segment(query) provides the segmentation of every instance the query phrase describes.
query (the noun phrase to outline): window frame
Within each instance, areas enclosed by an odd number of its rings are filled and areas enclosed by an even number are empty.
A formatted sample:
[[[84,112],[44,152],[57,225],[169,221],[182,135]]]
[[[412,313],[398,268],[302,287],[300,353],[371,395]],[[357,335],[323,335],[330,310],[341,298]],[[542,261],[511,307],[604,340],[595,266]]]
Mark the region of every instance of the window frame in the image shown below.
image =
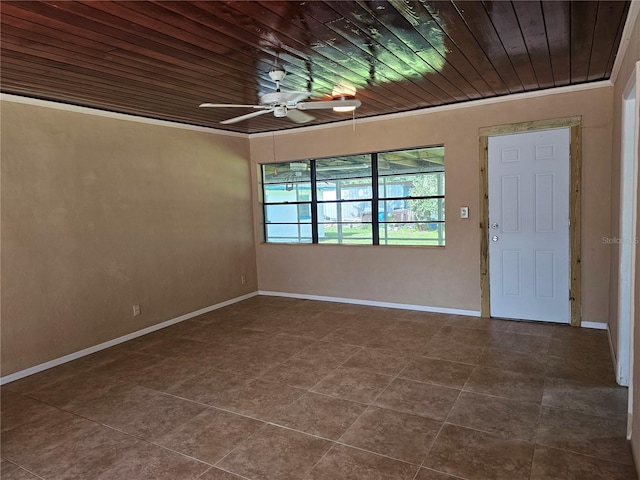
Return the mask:
[[[395,176],[407,176],[434,173],[441,173],[443,182],[445,177],[445,166],[443,162],[442,171],[428,172],[385,174],[380,175],[379,168],[378,156],[385,153],[404,152],[433,148],[444,148],[444,144],[426,146],[356,154],[352,155],[366,155],[370,157],[371,163],[371,174],[367,176],[353,177],[371,179],[371,185],[372,193],[371,198],[362,200],[336,198],[335,200],[318,200],[318,194],[317,161],[326,159],[346,157],[351,155],[336,156],[304,159],[300,161],[309,162],[310,201],[288,201],[268,203],[265,190],[269,184],[265,182],[265,166],[270,165],[287,164],[296,163],[295,159],[284,162],[272,162],[260,164],[264,242],[276,244],[299,244],[303,245],[316,244],[332,244],[319,241],[319,225],[325,223],[318,220],[318,206],[323,204],[334,203],[338,211],[344,203],[353,203],[357,201],[370,203],[372,212],[370,225],[372,230],[371,243],[361,244],[339,243],[340,245],[414,247],[444,248],[446,241],[446,235],[442,233],[446,224],[445,205],[441,207],[442,216],[439,215],[438,220],[428,220],[428,223],[437,223],[439,232],[437,245],[427,245],[418,243],[402,244],[388,243],[388,236],[386,242],[380,243],[380,229],[382,225],[396,223],[385,221],[380,221],[378,212],[380,204],[389,201],[436,200],[444,202],[446,196],[443,189],[443,195],[398,196],[381,198],[379,185],[382,178],[389,178]],[[270,241],[267,230],[269,225],[280,224],[280,222],[273,223],[267,222],[267,207],[274,205],[296,205],[299,210],[299,205],[309,205],[311,212],[311,223],[298,221],[297,225],[311,225],[311,242],[299,241],[302,236],[298,235],[298,241]],[[323,179],[319,182],[330,181],[338,181],[343,179]],[[412,221],[407,223],[421,224],[426,221]],[[284,223],[291,226],[296,223]]]

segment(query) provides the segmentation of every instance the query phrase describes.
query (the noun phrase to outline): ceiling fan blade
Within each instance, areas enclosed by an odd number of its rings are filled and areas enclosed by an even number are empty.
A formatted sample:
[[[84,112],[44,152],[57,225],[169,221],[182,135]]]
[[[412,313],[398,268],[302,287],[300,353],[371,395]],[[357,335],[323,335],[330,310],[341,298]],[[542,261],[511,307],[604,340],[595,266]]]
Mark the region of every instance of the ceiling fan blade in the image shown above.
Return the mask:
[[[237,108],[265,108],[264,106],[260,105],[255,105],[233,104],[221,104],[207,103],[203,103],[198,106],[201,107],[205,107],[222,108],[226,107]]]
[[[296,108],[300,110],[323,109],[328,109],[338,107],[359,107],[362,103],[358,100],[333,100],[331,101],[303,102],[297,104]]]
[[[306,123],[315,119],[313,116],[295,109],[290,109],[287,113],[287,118],[296,123]]]
[[[266,109],[260,110],[236,117],[226,120],[219,122],[222,124],[231,124],[235,123],[255,117],[263,114],[272,112],[274,110],[269,108],[270,109]]]

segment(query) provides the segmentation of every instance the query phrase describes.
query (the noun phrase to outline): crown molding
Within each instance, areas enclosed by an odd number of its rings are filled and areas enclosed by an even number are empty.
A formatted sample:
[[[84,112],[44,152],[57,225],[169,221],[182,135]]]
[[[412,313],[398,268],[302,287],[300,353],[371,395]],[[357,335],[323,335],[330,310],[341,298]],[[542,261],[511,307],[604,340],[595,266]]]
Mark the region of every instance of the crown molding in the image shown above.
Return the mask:
[[[0,100],[8,102],[24,104],[78,113],[140,123],[167,127],[213,134],[244,138],[249,138],[249,134],[206,127],[197,126],[184,123],[156,119],[104,110],[88,107],[69,104],[6,93],[0,93]]]
[[[358,119],[353,119],[305,127],[298,127],[280,131],[264,132],[249,134],[249,138],[256,138],[278,136],[348,126],[355,126],[369,123],[410,117],[456,110],[533,98],[543,97],[609,87],[613,87],[613,83],[609,80],[588,83],[547,89],[507,95],[440,106],[423,108],[404,112],[386,114]]]

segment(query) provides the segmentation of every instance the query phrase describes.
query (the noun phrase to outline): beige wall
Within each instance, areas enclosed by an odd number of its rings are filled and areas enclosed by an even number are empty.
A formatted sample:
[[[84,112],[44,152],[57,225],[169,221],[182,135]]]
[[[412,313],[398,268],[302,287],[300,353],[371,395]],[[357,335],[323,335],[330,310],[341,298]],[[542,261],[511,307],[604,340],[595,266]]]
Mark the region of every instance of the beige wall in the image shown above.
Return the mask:
[[[446,248],[429,248],[374,246],[302,245],[262,244],[261,208],[255,196],[254,208],[259,286],[261,290],[340,297],[480,311],[479,239],[478,214],[479,208],[478,131],[481,127],[580,115],[583,122],[583,208],[582,247],[583,321],[606,322],[609,308],[609,250],[602,245],[601,237],[609,235],[611,128],[613,87],[606,87],[575,92],[485,105],[358,124],[355,131],[350,124],[335,127],[251,138],[251,159],[253,164],[274,161],[278,161],[439,144],[445,144],[447,241]],[[459,206],[470,206],[470,220],[458,219]]]
[[[637,17],[631,35],[629,44],[622,61],[621,66],[615,82],[613,101],[614,112],[613,119],[612,164],[611,213],[611,236],[620,237],[619,223],[620,219],[620,189],[622,122],[622,97],[625,89],[635,67],[636,62],[640,61],[640,17]],[[640,254],[636,256],[635,302],[635,332],[633,344],[635,355],[633,370],[633,397],[629,400],[633,403],[634,419],[632,426],[632,446],[636,465],[640,467],[640,323],[638,319],[640,312]],[[617,349],[618,337],[617,305],[618,299],[619,245],[611,245],[610,315],[609,320],[613,346]],[[636,94],[640,94],[640,76],[636,76]],[[640,211],[640,203],[637,211]]]
[[[2,376],[24,369],[196,310],[257,290],[248,159],[248,141],[243,138],[127,121],[4,101],[1,105],[2,260]],[[131,307],[140,303],[143,315],[133,319]],[[240,273],[247,273],[248,283],[241,286]]]

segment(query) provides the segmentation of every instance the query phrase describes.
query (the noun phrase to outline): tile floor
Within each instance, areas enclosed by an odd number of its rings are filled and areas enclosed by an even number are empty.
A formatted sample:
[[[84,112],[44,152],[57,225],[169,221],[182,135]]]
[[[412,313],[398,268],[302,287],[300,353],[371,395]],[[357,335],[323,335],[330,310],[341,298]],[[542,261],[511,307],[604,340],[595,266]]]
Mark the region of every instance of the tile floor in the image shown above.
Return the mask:
[[[626,390],[615,385],[606,332],[558,326],[513,322],[272,297],[255,297],[2,387],[1,424],[1,479],[62,479],[343,480],[374,479],[413,480],[629,480],[637,478],[625,434]]]

